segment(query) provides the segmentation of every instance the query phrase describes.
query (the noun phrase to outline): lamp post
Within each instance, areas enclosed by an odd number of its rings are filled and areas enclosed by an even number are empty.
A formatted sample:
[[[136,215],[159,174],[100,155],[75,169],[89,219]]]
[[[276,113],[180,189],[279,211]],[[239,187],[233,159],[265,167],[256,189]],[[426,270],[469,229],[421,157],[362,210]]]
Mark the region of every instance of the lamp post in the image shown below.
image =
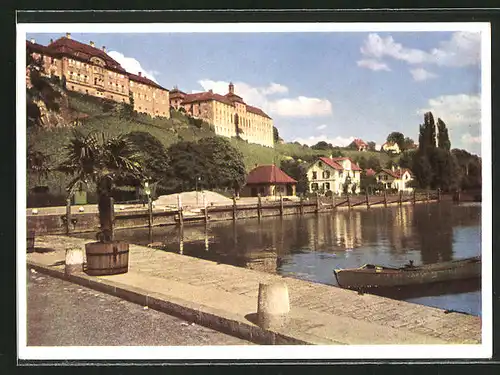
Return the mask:
[[[151,243],[152,241],[152,225],[153,221],[152,212],[152,205],[151,192],[148,181],[145,181],[144,186],[144,191],[147,196],[148,202],[148,217],[149,237]]]
[[[198,181],[201,181],[201,177],[197,176],[195,182],[196,199],[196,203],[197,207],[199,205],[198,190]]]

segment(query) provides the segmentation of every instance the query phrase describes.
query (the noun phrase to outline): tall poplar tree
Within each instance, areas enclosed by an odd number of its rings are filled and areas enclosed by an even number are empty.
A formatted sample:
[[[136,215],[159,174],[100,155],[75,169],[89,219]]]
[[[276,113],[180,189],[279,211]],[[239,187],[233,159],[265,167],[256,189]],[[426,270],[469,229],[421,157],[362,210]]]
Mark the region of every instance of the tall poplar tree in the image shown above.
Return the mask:
[[[438,147],[443,150],[450,151],[451,147],[451,143],[449,137],[448,131],[445,123],[439,118],[438,119],[437,123],[438,133]]]

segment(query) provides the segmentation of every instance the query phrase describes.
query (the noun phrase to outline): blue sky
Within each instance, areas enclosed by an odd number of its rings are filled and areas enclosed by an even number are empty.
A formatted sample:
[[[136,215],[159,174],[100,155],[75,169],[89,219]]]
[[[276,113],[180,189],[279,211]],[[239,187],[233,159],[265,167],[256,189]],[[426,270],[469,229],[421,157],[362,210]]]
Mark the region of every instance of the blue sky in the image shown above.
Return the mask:
[[[185,92],[209,90],[226,93],[228,81],[233,81],[236,91],[248,104],[260,107],[270,115],[284,140],[312,144],[322,140],[340,145],[347,145],[354,137],[382,144],[390,132],[398,131],[418,141],[418,125],[423,122],[423,112],[430,110],[447,124],[453,147],[463,148],[480,155],[480,93],[481,87],[480,34],[459,32],[305,32],[301,33],[173,33],[138,34],[111,33],[87,34],[72,33],[72,38],[84,42],[94,41],[98,47],[105,46],[109,54],[122,64],[128,71],[136,73],[140,70],[166,88],[176,85]],[[51,38],[58,39],[62,34],[28,34],[27,39],[35,38],[38,43],[47,44]]]

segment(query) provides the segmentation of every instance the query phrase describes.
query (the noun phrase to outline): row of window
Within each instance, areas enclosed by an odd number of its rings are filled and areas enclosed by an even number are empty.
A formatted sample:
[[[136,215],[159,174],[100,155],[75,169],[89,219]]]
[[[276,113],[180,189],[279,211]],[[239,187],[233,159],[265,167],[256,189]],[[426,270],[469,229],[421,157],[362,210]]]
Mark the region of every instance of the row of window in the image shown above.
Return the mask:
[[[322,179],[330,179],[331,173],[328,171],[323,171],[322,174]],[[317,171],[313,171],[312,174],[312,178],[313,180],[317,180],[318,178],[318,173]],[[343,176],[343,172],[340,171],[339,174],[339,176],[342,180]],[[350,173],[348,171],[347,173],[347,177],[350,177]],[[356,176],[355,172],[354,174],[354,178]],[[385,177],[387,177],[386,175]]]

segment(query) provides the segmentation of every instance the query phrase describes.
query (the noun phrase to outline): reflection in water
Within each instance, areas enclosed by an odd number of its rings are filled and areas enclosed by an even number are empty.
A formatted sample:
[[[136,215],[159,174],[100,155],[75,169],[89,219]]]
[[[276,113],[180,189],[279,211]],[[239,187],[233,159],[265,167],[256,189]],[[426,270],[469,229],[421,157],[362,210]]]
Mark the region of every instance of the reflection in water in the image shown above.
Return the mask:
[[[235,222],[230,221],[196,225],[187,225],[182,228],[168,227],[153,228],[153,239],[148,238],[148,228],[116,231],[115,238],[139,244],[162,241],[166,250],[205,259],[266,272],[290,276],[332,285],[336,285],[332,270],[336,268],[358,267],[366,263],[401,266],[411,260],[418,264],[426,264],[479,255],[481,251],[481,205],[455,205],[446,201],[439,204],[427,204],[407,205],[384,208],[342,210],[316,215],[273,217],[259,219],[239,219]],[[467,298],[457,297],[460,288],[454,290],[450,287],[437,297],[433,296],[414,301],[444,308],[451,304],[456,311],[457,300],[467,304],[463,309],[480,315],[480,292],[467,290]]]

